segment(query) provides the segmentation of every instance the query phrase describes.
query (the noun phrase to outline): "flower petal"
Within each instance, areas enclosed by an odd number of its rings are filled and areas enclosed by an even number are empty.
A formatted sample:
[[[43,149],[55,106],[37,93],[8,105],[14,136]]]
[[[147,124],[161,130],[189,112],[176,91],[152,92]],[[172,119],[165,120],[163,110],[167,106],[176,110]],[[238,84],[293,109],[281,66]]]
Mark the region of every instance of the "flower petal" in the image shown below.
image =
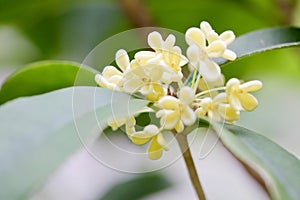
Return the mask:
[[[226,49],[222,55],[222,57],[231,61],[235,60],[237,57],[236,53],[228,49]]]
[[[154,136],[150,136],[146,134],[142,131],[141,132],[137,132],[133,134],[130,136],[131,140],[134,144],[141,145],[145,144]]]
[[[121,69],[124,73],[125,71],[128,67],[129,67],[130,63],[129,57],[126,51],[122,49],[121,49],[117,51],[115,58],[117,64]]]
[[[139,63],[144,65],[145,64],[149,61],[147,60],[149,60],[155,57],[156,55],[156,53],[152,51],[141,51],[137,52],[134,56],[134,57]]]
[[[239,118],[239,116],[240,112],[236,110],[235,110],[228,104],[219,104],[218,109],[219,113],[223,119],[224,119],[229,122],[233,122],[238,120]]]
[[[181,115],[181,119],[183,123],[183,124],[188,126],[194,124],[196,120],[196,116],[194,112],[190,107],[186,106],[183,111]]]
[[[170,50],[175,45],[176,39],[174,35],[172,34],[170,34],[166,39],[163,44],[163,50]]]
[[[185,37],[187,44],[192,45],[197,45],[201,48],[204,48],[206,43],[205,36],[203,32],[198,28],[194,27],[190,28],[186,31]]]
[[[235,36],[233,32],[229,30],[224,32],[218,37],[222,40],[222,41],[226,43],[226,45],[228,45],[232,43],[235,39]]]
[[[210,44],[211,43],[214,41],[220,39],[217,37],[219,37],[217,33],[214,31],[209,23],[205,21],[204,21],[200,23],[200,28],[203,32],[205,34],[206,38]]]
[[[155,50],[155,51],[160,50],[162,49],[163,41],[161,34],[156,31],[152,32],[148,35],[148,43],[151,48]]]
[[[142,85],[143,87],[143,82],[141,82],[141,80],[137,78],[133,78],[125,80],[125,82],[123,84],[123,90],[128,93],[134,93],[140,89],[141,87]]]
[[[242,107],[247,111],[252,111],[257,107],[258,103],[257,99],[252,95],[248,93],[243,94],[239,95],[239,97]]]
[[[208,59],[202,61],[200,61],[199,70],[199,71],[203,77],[203,78],[209,82],[214,82],[220,79],[221,73],[220,67],[214,62]]]
[[[106,66],[103,70],[102,74],[105,79],[107,79],[114,75],[124,76],[123,75],[123,73],[119,71],[116,67],[112,66]]]
[[[252,80],[254,81],[251,81],[244,83],[240,85],[240,88],[248,92],[253,92],[258,90],[262,88],[263,85],[261,81],[257,80]]]
[[[206,51],[209,57],[214,58],[221,57],[223,54],[226,48],[226,44],[223,42],[219,40],[215,40],[217,41],[213,41],[206,49]]]
[[[162,155],[163,149],[159,143],[157,141],[157,136],[154,136],[152,140],[148,149],[148,157],[153,160],[155,160],[159,159]]]
[[[159,145],[163,147],[164,150],[168,150],[166,141],[165,140],[162,133],[158,133],[160,134],[157,134],[157,141]]]
[[[190,62],[197,62],[199,57],[199,47],[196,46],[196,45],[192,45],[188,47],[187,52],[187,57],[188,57]]]
[[[239,98],[237,96],[233,95],[232,95],[228,97],[228,100],[232,108],[239,111],[244,109],[243,108],[243,107],[241,103]]]
[[[169,110],[174,110],[179,108],[179,100],[176,98],[172,96],[166,96],[162,97],[157,103],[157,105],[160,109],[161,108]]]
[[[193,89],[187,86],[183,87],[182,87],[179,92],[179,98],[181,101],[182,102],[186,104],[190,104],[193,101],[194,97],[194,93]]]
[[[180,119],[180,115],[179,111],[163,110],[165,112],[157,112],[157,116],[161,116],[161,118],[160,122],[161,126],[165,128],[166,129],[170,130],[174,128]]]
[[[175,127],[174,127],[177,133],[179,133],[183,131],[184,129],[184,125],[182,121],[180,120],[179,120]]]

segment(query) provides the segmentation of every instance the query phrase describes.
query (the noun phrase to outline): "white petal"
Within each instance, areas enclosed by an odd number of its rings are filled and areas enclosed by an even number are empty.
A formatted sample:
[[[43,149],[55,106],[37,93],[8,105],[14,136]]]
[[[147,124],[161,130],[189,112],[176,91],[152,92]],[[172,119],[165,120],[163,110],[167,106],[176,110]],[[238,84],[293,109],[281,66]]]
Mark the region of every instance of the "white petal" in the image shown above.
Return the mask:
[[[176,98],[172,96],[165,96],[161,98],[160,98],[158,102],[157,101],[157,106],[164,109],[173,110],[178,109],[179,105],[179,99]]]
[[[124,76],[123,75],[123,73],[119,71],[116,67],[112,66],[106,66],[103,70],[102,74],[104,78],[108,79],[110,77],[114,75]]]
[[[216,103],[221,103],[226,101],[227,97],[226,93],[224,92],[218,94],[213,98],[213,102]]]
[[[157,136],[157,143],[161,146],[166,150],[168,150],[166,141],[165,140],[162,134],[163,133],[159,133]]]
[[[186,106],[184,110],[183,111],[181,118],[181,119],[185,126],[186,125],[188,126],[194,124],[196,120],[196,116],[194,112],[190,107]]]
[[[203,32],[205,34],[206,38],[207,39],[209,43],[211,43],[216,40],[218,40],[219,37],[217,33],[214,31],[209,23],[205,21],[204,21],[200,23],[200,28]]]
[[[121,49],[117,51],[115,58],[117,64],[121,69],[123,72],[129,67],[130,63],[130,61],[128,55],[126,51],[122,49]]]
[[[239,95],[240,104],[241,103],[243,108],[247,111],[252,111],[257,107],[258,103],[257,99],[252,95],[248,93],[243,94]]]
[[[148,134],[152,136],[153,136],[159,133],[159,129],[156,125],[150,124],[151,125],[146,125],[148,126],[144,127],[144,131]]]
[[[220,39],[226,43],[226,45],[228,45],[232,43],[234,41],[235,37],[234,33],[233,32],[229,30],[230,31],[226,31],[222,33],[219,37]]]
[[[161,79],[162,82],[166,84],[170,84],[172,82],[176,82],[182,79],[183,75],[182,72],[176,73],[175,71],[172,73],[163,73],[163,75]]]
[[[188,104],[192,102],[194,98],[194,93],[193,89],[187,86],[186,86],[182,88],[181,88],[179,92],[179,97],[182,102],[186,104]]]
[[[205,36],[203,32],[198,28],[194,27],[190,28],[186,31],[185,37],[187,44],[192,45],[197,45],[201,48],[204,48],[206,43]]]
[[[242,89],[248,92],[253,92],[258,90],[262,88],[263,85],[261,81],[257,80],[252,80],[254,81],[249,81],[240,85],[240,89]]]
[[[151,51],[140,51],[136,53],[134,57],[136,60],[142,64],[146,64],[148,61],[149,60],[155,57],[156,55],[156,53]]]
[[[158,144],[157,139],[155,136],[152,140],[148,149],[148,157],[153,160],[155,160],[159,159],[162,155],[163,149],[159,143]]]
[[[197,62],[199,58],[200,54],[199,49],[200,48],[195,45],[190,45],[192,46],[188,47],[187,52],[187,56],[191,62]]]
[[[234,96],[229,96],[228,99],[230,104],[232,108],[238,111],[244,110],[243,109],[243,108],[240,101],[238,97]]]
[[[221,71],[219,65],[218,65],[214,62],[208,59],[205,60],[200,62],[199,69],[199,70],[201,74],[204,78],[206,80],[209,82],[213,82],[218,80],[219,79],[221,75]]]
[[[142,85],[143,87],[143,82],[139,81],[141,80],[136,78],[132,78],[128,80],[127,80],[123,83],[123,87],[124,91],[130,93],[134,93],[139,90]]]
[[[215,41],[213,41],[206,49],[207,53],[209,57],[214,58],[221,57],[223,54],[226,48],[226,44],[223,42],[219,40]]]
[[[229,90],[231,87],[239,87],[240,85],[240,81],[236,78],[232,78],[229,80],[228,81],[226,84],[226,86]]]
[[[153,32],[151,32],[148,36],[148,43],[151,48],[155,50],[161,50],[162,48],[163,40],[161,34],[155,31]]]
[[[161,126],[165,128],[165,129],[169,129],[170,130],[174,128],[180,119],[180,113],[176,111],[166,110],[165,111],[165,115],[160,121]]]
[[[176,39],[174,35],[170,34],[170,36],[169,34],[165,41],[163,46],[163,50],[168,50],[172,48],[173,48],[174,44],[175,46]]]
[[[204,21],[203,20],[200,24],[200,27],[203,32],[208,33],[214,30],[212,28],[211,26],[208,22]]]
[[[236,53],[228,49],[226,49],[223,54],[222,57],[231,61],[235,60],[237,57]]]

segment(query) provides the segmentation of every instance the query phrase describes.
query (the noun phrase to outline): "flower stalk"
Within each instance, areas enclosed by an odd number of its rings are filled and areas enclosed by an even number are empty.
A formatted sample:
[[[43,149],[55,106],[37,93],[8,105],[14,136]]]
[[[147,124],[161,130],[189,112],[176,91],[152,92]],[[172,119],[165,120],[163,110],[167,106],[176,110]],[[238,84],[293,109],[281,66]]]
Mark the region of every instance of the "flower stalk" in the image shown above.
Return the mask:
[[[189,146],[187,138],[187,135],[183,133],[185,132],[177,133],[174,129],[172,132],[177,141],[184,159],[186,166],[187,167],[190,179],[195,190],[199,199],[200,200],[206,200],[206,198],[200,181],[192,156]]]

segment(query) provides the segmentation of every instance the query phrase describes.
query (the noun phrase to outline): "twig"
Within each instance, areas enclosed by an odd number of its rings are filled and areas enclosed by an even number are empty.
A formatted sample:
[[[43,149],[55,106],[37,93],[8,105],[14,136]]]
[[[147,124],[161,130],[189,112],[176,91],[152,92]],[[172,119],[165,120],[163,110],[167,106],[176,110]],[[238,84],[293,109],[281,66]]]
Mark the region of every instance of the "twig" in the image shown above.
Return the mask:
[[[200,200],[205,200],[206,198],[203,191],[196,168],[191,154],[190,149],[188,144],[187,135],[183,133],[176,133],[176,131],[174,131],[172,132],[176,139],[179,145],[180,149],[182,153],[189,173],[190,179],[191,180],[195,190],[199,199]]]

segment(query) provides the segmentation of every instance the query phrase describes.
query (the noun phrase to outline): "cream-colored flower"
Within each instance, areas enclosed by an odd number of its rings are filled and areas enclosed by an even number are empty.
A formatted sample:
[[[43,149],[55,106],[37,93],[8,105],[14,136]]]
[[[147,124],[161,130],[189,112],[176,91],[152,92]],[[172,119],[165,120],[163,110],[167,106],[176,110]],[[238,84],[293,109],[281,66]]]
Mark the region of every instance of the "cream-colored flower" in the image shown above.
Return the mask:
[[[199,104],[198,102],[197,106],[200,108],[197,108],[195,112],[198,117],[205,116],[207,115],[209,118],[215,121],[222,121],[233,122],[239,119],[240,113],[239,111],[235,110],[227,103],[226,94],[224,93],[220,93],[212,99],[213,98],[208,97],[201,99]]]
[[[186,41],[189,45],[187,52],[187,56],[190,60],[189,67],[193,69],[199,70],[199,71],[205,82],[209,83],[208,86],[219,86],[223,79],[219,65],[212,60],[212,58],[218,58],[222,57],[230,60],[234,60],[236,58],[236,54],[232,51],[226,48],[235,38],[235,37],[232,31],[226,31],[219,36],[211,27],[207,22],[203,22],[200,24],[200,28],[193,27],[188,29],[185,35]]]
[[[222,76],[220,66],[210,59],[204,51],[196,45],[191,45],[187,50],[187,55],[190,61],[189,65],[193,67],[194,69],[199,70],[199,72],[204,80],[212,85],[218,85],[215,83],[219,83],[223,78],[223,74]]]
[[[95,76],[95,80],[100,87],[101,85],[101,87],[113,90],[120,90],[120,86],[119,84],[123,77],[123,73],[128,70],[129,70],[130,66],[130,61],[128,55],[126,51],[122,49],[121,49],[116,52],[115,59],[118,66],[121,70],[120,72],[116,67],[112,66],[106,66],[103,71],[102,74],[98,74]]]
[[[134,117],[132,116],[128,117],[123,117],[113,118],[108,120],[108,125],[115,131],[120,127],[124,125],[125,125],[127,135],[129,136],[133,134],[135,131],[135,127],[136,121]]]
[[[226,92],[228,100],[230,104],[234,109],[238,110],[242,110],[251,111],[255,109],[257,107],[258,103],[257,99],[251,94],[249,94],[249,92],[253,92],[258,90],[262,88],[262,82],[257,80],[255,80],[247,82],[241,84],[241,83],[238,79],[234,78],[232,78],[227,82],[226,87]]]
[[[229,30],[224,32],[219,35],[214,31],[209,23],[205,21],[204,21],[200,23],[200,28],[203,32],[209,44],[211,44],[215,42],[216,41],[220,41],[224,42],[225,46],[225,49],[222,55],[220,56],[231,61],[236,59],[236,54],[232,51],[226,48],[234,41],[235,37],[235,36],[233,32]]]
[[[132,94],[138,92],[138,91],[142,93],[148,100],[152,101],[156,101],[166,93],[161,82],[162,74],[163,74],[165,69],[159,65],[155,64],[147,64],[142,66],[140,65],[136,62],[132,62],[131,69],[131,70],[126,72],[121,82],[120,82],[122,86],[122,90],[124,91]]]
[[[141,51],[135,54],[135,58],[141,65],[150,64],[156,64],[163,65],[169,68],[171,70],[165,70],[162,76],[162,82],[169,84],[174,81],[175,82],[181,80],[183,76],[181,71],[181,67],[187,63],[188,61],[186,57],[182,55],[182,52],[179,46],[174,46],[176,40],[175,36],[171,34],[164,41],[160,33],[154,31],[148,35],[148,45],[156,52],[148,51]]]
[[[156,114],[157,117],[160,118],[160,122],[161,126],[165,129],[170,129],[168,130],[174,129],[178,132],[184,131],[183,130],[185,125],[189,126],[195,123],[196,117],[196,116],[190,105],[193,101],[194,97],[194,94],[192,89],[188,87],[183,87],[179,92],[179,98],[177,98],[173,96],[165,96],[160,99],[159,100],[156,105],[157,107],[161,109]]]
[[[151,124],[151,125],[146,126],[143,131],[139,131],[132,134],[130,138],[131,138],[132,142],[138,145],[142,145],[145,144],[151,140],[151,142],[148,149],[148,157],[153,160],[155,160],[159,159],[162,155],[163,150],[168,150],[166,142],[162,134],[160,129],[156,126]]]

